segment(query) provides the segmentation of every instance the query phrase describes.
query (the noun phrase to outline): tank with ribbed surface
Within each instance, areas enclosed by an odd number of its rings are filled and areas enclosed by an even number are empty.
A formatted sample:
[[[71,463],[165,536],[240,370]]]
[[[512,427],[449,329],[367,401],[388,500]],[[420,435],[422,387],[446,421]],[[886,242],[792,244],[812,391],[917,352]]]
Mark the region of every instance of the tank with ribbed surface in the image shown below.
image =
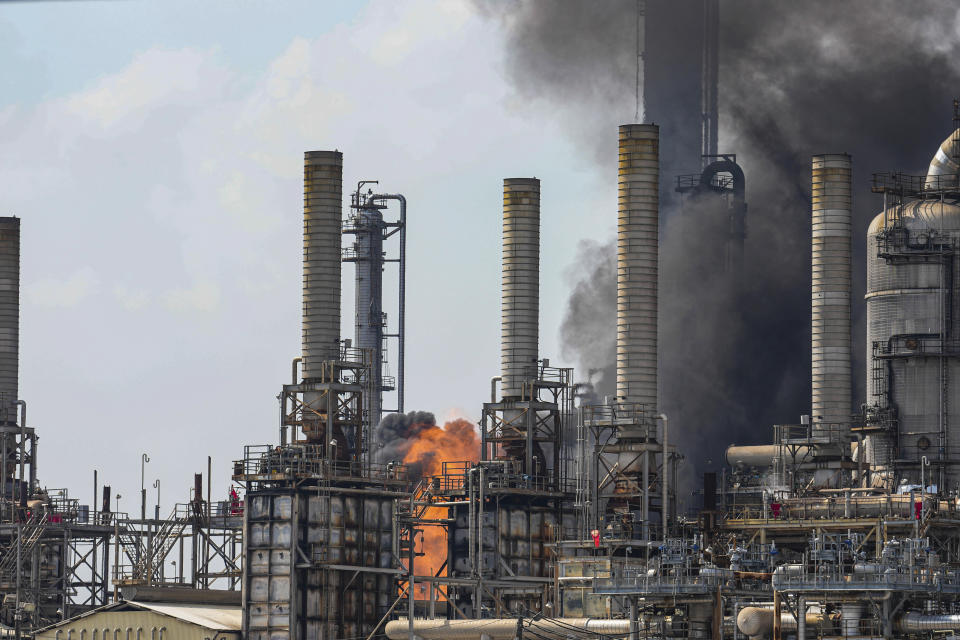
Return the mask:
[[[535,377],[538,356],[539,300],[540,181],[535,178],[508,178],[503,180],[503,212],[501,318],[501,361],[502,395],[505,399],[521,397],[524,382],[528,382]]]
[[[19,316],[20,266],[20,219],[15,217],[0,217],[0,420],[13,425],[16,420],[16,403],[18,399]]]
[[[652,411],[657,405],[657,324],[658,302],[659,146],[659,127],[647,124],[627,124],[619,127],[617,268],[617,396],[621,402],[645,404]]]
[[[340,347],[341,281],[342,154],[336,151],[307,151],[304,157],[304,203],[302,335],[303,379],[310,379],[319,376],[322,361],[338,360]]]
[[[960,262],[956,248],[960,245],[960,200],[941,198],[908,201],[878,214],[867,231],[867,401],[894,409],[898,429],[868,436],[866,446],[866,461],[887,470],[887,482],[898,481],[890,473],[894,460],[901,461],[903,477],[919,482],[919,460],[924,456],[934,464],[927,476],[937,482],[940,467],[944,469],[942,479],[952,488],[960,479],[960,359],[956,355],[960,337]]]
[[[851,421],[851,224],[852,201],[851,160],[848,154],[825,154],[812,157],[812,392],[812,431],[815,436],[840,435],[836,425],[847,424]]]

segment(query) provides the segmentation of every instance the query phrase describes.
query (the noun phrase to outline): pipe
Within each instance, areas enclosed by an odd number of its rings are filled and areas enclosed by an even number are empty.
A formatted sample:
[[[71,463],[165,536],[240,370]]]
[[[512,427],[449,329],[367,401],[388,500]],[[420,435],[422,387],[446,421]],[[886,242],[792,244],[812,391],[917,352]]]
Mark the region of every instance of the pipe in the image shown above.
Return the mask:
[[[812,156],[812,348],[811,359],[812,363],[811,434],[820,437],[841,435],[835,430],[831,431],[826,425],[849,424],[851,417],[851,268],[852,164],[849,154],[824,154]]]
[[[521,399],[524,395],[524,384],[536,377],[533,373],[538,357],[539,319],[539,244],[540,222],[540,181],[535,178],[505,178],[503,182],[502,283],[501,298],[501,392],[504,399]]]
[[[517,635],[518,625],[516,619],[504,618],[485,619],[452,620],[440,619],[416,619],[410,624],[408,620],[401,619],[388,622],[383,632],[392,640],[404,640],[409,637],[409,630],[411,626],[416,637],[425,640],[479,640],[483,635],[495,640],[513,640]],[[530,628],[531,636],[566,637],[586,632],[625,638],[630,632],[630,621],[625,619],[558,618],[545,618],[537,620],[525,620],[522,628]]]
[[[337,151],[307,151],[304,155],[304,226],[303,249],[302,368],[303,379],[307,380],[321,377],[323,362],[340,360],[341,277],[342,154]]]
[[[773,632],[774,612],[773,608],[750,606],[739,609],[736,622],[739,632],[751,637],[768,636]],[[788,612],[782,612],[780,618],[780,629],[785,630],[797,630],[797,620]],[[818,625],[821,621],[821,614],[808,611],[805,617],[805,625]]]
[[[897,621],[896,626],[899,631],[908,633],[928,631],[943,631],[960,630],[960,614],[924,614],[914,611],[904,613]]]
[[[490,398],[491,403],[497,403],[496,389],[497,391],[497,383],[502,380],[502,376],[495,376],[491,378],[491,400]]]
[[[669,459],[668,440],[668,417],[662,413],[657,416],[663,422],[663,452],[661,486],[662,484],[662,517],[663,537],[664,541],[668,535],[669,513],[669,505],[668,501],[669,489],[669,480],[668,463]]]
[[[957,129],[946,138],[937,150],[929,165],[925,186],[930,189],[940,189],[957,186],[960,173],[960,164],[956,161],[960,155],[960,129]]]
[[[747,467],[768,467],[772,465],[775,458],[793,457],[793,452],[785,446],[779,445],[730,445],[725,452],[725,459],[729,465],[735,467],[741,465]],[[803,461],[811,452],[811,448],[804,446],[796,447],[796,461]]]
[[[398,399],[397,412],[402,414],[404,410],[404,401],[405,385],[404,381],[405,361],[405,283],[406,261],[406,222],[407,200],[403,194],[376,194],[374,198],[384,200],[396,200],[400,203],[399,274],[398,307],[398,352],[397,375],[397,387]]]
[[[659,126],[644,124],[629,124],[619,126],[617,276],[617,395],[621,402],[642,404],[652,411],[657,405],[658,232],[659,200]]]

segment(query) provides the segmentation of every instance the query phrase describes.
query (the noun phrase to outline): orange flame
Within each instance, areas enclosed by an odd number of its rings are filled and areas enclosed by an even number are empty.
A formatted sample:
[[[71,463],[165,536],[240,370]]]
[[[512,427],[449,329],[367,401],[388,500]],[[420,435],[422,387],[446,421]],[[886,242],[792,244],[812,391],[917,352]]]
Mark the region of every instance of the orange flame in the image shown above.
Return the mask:
[[[442,428],[434,425],[425,428],[418,433],[417,438],[404,457],[404,464],[420,466],[424,478],[441,474],[443,462],[465,461],[477,462],[479,458],[479,439],[473,425],[465,419],[456,419],[445,424]],[[425,526],[416,551],[424,553],[415,561],[415,571],[418,576],[434,576],[447,559],[448,549],[446,531],[442,526]],[[425,520],[446,518],[446,508],[437,507],[428,509],[424,515]],[[427,594],[416,593],[415,598],[427,598]],[[448,575],[445,568],[439,575]]]

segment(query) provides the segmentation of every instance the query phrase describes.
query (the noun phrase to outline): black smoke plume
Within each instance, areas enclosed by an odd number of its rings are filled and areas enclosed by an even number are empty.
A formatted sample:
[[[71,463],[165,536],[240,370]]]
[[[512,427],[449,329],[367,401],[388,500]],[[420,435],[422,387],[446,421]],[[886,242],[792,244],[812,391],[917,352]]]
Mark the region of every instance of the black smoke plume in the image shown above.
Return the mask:
[[[379,459],[382,463],[397,462],[403,462],[410,449],[424,431],[437,428],[436,419],[434,413],[423,411],[413,411],[406,413],[392,413],[384,416],[375,431],[374,438],[379,447]],[[423,474],[422,468],[409,468],[412,477],[419,479]]]
[[[661,408],[670,415],[693,471],[716,465],[725,444],[769,442],[772,424],[795,422],[810,405],[810,155],[848,151],[854,160],[854,408],[864,401],[864,289],[865,229],[881,204],[869,191],[869,174],[894,168],[921,174],[941,141],[951,132],[951,97],[959,92],[960,8],[954,0],[807,0],[745,0],[720,4],[720,153],[735,153],[746,174],[749,213],[743,277],[734,283],[717,261],[724,238],[712,206],[679,199],[673,189],[675,175],[699,171],[700,77],[703,2],[692,0],[650,0],[646,1],[644,98],[647,121],[661,125],[661,325],[660,358]],[[502,23],[506,41],[506,71],[520,96],[546,106],[577,142],[594,154],[611,190],[615,188],[616,126],[634,120],[636,1],[526,0],[512,3],[477,2],[482,13]],[[561,331],[565,352],[583,367],[604,369],[604,393],[612,392],[615,270],[612,244],[591,238],[604,257],[584,249],[574,265],[573,290]]]

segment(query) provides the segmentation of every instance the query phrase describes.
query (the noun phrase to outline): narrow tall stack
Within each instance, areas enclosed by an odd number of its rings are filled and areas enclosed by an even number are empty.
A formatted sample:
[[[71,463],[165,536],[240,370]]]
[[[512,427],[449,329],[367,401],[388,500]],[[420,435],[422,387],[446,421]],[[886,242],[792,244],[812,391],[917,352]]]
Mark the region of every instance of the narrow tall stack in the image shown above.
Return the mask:
[[[522,397],[524,381],[532,380],[538,357],[539,293],[540,181],[535,178],[506,178],[503,184],[503,205],[501,339],[502,396],[506,399]]]
[[[618,210],[617,301],[617,395],[620,402],[644,404],[650,412],[657,407],[657,324],[658,302],[658,219],[659,197],[659,127],[655,125],[632,124],[619,127]]]
[[[18,398],[19,309],[20,269],[20,219],[15,217],[0,217],[0,423],[14,424],[16,420],[16,403]]]
[[[322,362],[339,359],[341,300],[342,153],[336,151],[307,151],[304,160],[303,300],[302,335],[303,379],[309,380],[320,376]]]
[[[823,154],[812,157],[812,397],[811,402],[813,435],[821,437],[839,433],[840,426],[851,421],[851,222],[852,206],[851,157],[846,154]]]

